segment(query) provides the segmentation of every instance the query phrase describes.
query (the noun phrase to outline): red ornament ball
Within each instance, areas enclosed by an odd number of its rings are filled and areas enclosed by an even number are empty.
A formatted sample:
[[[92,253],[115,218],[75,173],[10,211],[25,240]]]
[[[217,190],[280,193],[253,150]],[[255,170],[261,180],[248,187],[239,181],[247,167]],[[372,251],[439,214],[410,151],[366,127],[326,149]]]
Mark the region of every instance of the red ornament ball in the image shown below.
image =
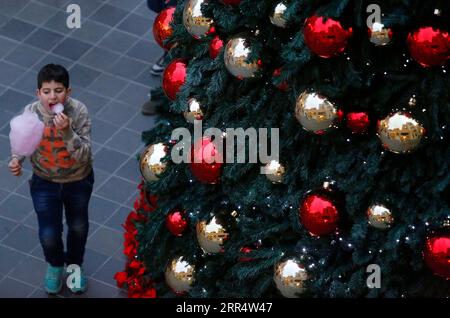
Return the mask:
[[[171,23],[173,20],[173,16],[175,11],[175,7],[169,7],[162,10],[155,19],[153,25],[153,33],[155,41],[160,45],[163,49],[168,50],[170,49],[172,45],[164,45],[164,41],[168,38],[173,34],[173,29]]]
[[[300,220],[304,227],[313,235],[317,236],[329,234],[337,230],[339,219],[339,211],[336,205],[328,196],[322,194],[315,193],[307,195],[299,209]]]
[[[432,270],[434,274],[444,278],[450,281],[450,229],[446,229],[446,231],[442,231],[442,233],[430,235],[426,240],[423,252],[423,257],[427,266]]]
[[[282,81],[281,83],[275,85],[277,88],[283,91],[287,91],[289,88],[289,86],[287,82],[286,81]],[[278,68],[274,70],[272,75],[274,79],[280,76],[282,71],[282,68]]]
[[[222,0],[222,4],[223,3],[227,5],[231,5],[236,6],[240,4],[241,0]]]
[[[186,229],[188,224],[185,211],[181,211],[176,210],[169,212],[166,217],[166,226],[171,233],[176,236],[182,236],[182,235]]]
[[[325,17],[313,15],[315,16],[307,18],[305,24],[303,32],[305,41],[306,44],[311,51],[317,55],[324,58],[329,58],[338,55],[344,51],[347,45],[348,40],[352,34],[352,28],[346,29],[341,25],[341,23],[331,18],[325,19]]]
[[[220,52],[223,47],[223,41],[216,35],[211,41],[209,45],[209,54],[212,59],[214,59],[218,56]]]
[[[208,137],[204,137],[194,144],[191,151],[191,160],[190,167],[193,174],[199,181],[204,183],[215,184],[219,182],[219,180],[223,163],[223,159],[219,149],[217,149],[213,141]],[[216,162],[219,158],[221,162]]]
[[[407,41],[410,53],[414,60],[424,67],[430,67],[444,64],[450,57],[450,40],[449,33],[430,27],[422,27],[408,35]]]
[[[239,252],[242,254],[247,254],[253,251],[253,249],[249,247],[245,246],[243,247],[241,247]],[[248,262],[253,260],[253,258],[241,256],[240,258],[239,256],[239,262]]]
[[[176,95],[179,91],[181,87],[185,82],[187,70],[187,66],[186,62],[182,59],[174,59],[165,69],[163,75],[162,87],[164,92],[169,99],[174,100],[176,99]]]
[[[354,134],[364,134],[368,132],[368,130],[370,123],[369,117],[367,113],[365,112],[351,112],[347,114],[347,126],[351,131]]]

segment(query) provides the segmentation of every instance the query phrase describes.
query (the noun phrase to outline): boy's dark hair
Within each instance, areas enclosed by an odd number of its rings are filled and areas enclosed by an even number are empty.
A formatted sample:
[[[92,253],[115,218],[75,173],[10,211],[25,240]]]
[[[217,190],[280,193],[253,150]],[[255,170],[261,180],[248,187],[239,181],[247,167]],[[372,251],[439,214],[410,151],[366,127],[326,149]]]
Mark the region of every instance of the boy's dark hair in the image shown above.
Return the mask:
[[[41,89],[44,82],[49,82],[54,81],[60,83],[62,83],[65,88],[69,88],[69,74],[67,70],[63,66],[54,64],[46,64],[39,72],[37,78],[38,89]]]

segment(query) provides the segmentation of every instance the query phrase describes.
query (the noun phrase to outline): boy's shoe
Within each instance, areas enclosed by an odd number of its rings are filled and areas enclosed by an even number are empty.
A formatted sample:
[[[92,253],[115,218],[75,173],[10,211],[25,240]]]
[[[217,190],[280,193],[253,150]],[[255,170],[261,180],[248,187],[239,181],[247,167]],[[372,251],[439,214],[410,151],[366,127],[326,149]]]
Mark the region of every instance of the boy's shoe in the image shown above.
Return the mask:
[[[44,290],[49,294],[56,294],[61,290],[62,286],[62,281],[64,269],[64,267],[56,267],[52,266],[49,264],[47,268],[47,269],[44,281]]]
[[[164,70],[165,66],[164,65],[164,60],[167,53],[164,53],[152,67],[150,71],[151,74],[157,76],[161,75]]]
[[[79,286],[77,286],[69,287],[72,293],[83,293],[87,291],[88,280],[82,268],[80,268],[80,282]]]

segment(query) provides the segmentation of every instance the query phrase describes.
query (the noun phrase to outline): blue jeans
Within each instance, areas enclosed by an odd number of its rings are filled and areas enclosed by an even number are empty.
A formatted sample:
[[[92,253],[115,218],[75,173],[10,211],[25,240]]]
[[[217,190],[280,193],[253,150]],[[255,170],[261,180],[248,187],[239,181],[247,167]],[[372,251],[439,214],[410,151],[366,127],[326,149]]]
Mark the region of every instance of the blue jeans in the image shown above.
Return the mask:
[[[30,191],[35,211],[37,213],[39,229],[39,237],[46,260],[50,265],[60,267],[64,266],[64,263],[82,265],[88,233],[89,226],[88,217],[88,207],[94,183],[94,175],[92,171],[89,176],[79,181],[64,183],[56,183],[48,181],[33,174],[30,183]],[[65,211],[66,220],[68,228],[67,239],[67,252],[65,253],[62,239],[63,225],[63,206]]]

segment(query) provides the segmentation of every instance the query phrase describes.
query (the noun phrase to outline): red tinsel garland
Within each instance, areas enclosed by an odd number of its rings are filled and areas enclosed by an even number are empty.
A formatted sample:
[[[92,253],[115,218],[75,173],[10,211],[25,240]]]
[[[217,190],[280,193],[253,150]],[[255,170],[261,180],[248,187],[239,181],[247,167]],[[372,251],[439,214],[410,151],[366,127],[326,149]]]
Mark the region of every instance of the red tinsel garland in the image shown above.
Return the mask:
[[[136,237],[137,233],[136,224],[144,224],[148,219],[146,214],[155,210],[157,200],[156,196],[149,195],[145,190],[143,180],[138,187],[140,193],[134,204],[134,210],[128,216],[124,224],[122,225],[125,231],[124,236],[124,253],[128,259],[124,271],[118,272],[114,275],[114,280],[115,279],[119,288],[128,288],[128,298],[154,298],[157,296],[156,291],[152,286],[152,281],[146,277],[147,270],[143,262],[136,259],[138,244]]]

